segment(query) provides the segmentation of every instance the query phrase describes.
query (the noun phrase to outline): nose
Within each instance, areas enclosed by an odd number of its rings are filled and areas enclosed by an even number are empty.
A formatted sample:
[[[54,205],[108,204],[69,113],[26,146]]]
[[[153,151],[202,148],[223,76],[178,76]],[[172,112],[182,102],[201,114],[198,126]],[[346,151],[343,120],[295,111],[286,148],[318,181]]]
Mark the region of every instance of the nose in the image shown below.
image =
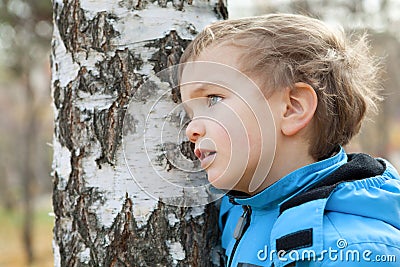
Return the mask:
[[[197,139],[205,135],[205,126],[201,119],[194,119],[196,120],[192,120],[188,125],[186,129],[186,134],[189,140],[194,143],[198,140]]]

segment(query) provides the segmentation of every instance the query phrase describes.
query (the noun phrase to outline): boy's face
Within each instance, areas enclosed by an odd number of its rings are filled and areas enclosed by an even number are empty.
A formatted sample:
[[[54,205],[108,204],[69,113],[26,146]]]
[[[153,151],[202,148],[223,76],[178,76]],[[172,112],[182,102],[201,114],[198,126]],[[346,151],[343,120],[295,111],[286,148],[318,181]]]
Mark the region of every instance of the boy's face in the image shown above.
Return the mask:
[[[248,193],[257,192],[267,176],[273,160],[275,149],[275,129],[273,112],[277,110],[278,106],[270,106],[264,95],[257,86],[258,77],[246,76],[240,72],[240,48],[228,45],[220,45],[206,48],[193,62],[186,63],[181,76],[181,94],[183,104],[192,121],[187,126],[186,134],[191,142],[195,143],[195,154],[200,160],[202,168],[206,170],[210,182],[217,188],[229,190],[237,190]]]

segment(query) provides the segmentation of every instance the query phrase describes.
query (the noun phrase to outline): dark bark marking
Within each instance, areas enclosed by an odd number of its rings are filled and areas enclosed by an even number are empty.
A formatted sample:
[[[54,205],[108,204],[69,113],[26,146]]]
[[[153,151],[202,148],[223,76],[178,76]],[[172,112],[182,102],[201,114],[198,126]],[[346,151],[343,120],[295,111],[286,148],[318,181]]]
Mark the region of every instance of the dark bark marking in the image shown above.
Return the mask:
[[[173,0],[172,3],[173,1],[173,6],[174,6],[176,10],[181,11],[183,10],[184,6],[184,4],[185,0]]]
[[[189,141],[184,141],[179,145],[180,151],[186,158],[193,161],[198,159],[197,158],[195,154],[194,155],[195,144]]]
[[[102,52],[107,52],[110,48],[110,40],[120,34],[115,30],[113,28],[110,22],[113,18],[112,16],[108,16],[106,12],[100,12],[91,20],[86,19],[83,9],[80,8],[80,0],[76,0],[72,1],[64,1],[64,5],[60,14],[60,19],[57,20],[61,38],[65,45],[66,49],[74,55],[74,53],[81,52],[87,52],[92,49]]]
[[[159,7],[160,6],[164,8],[168,7],[167,6],[168,0],[158,0]]]
[[[169,67],[179,63],[179,60],[184,50],[191,41],[192,40],[182,39],[175,30],[172,30],[163,38],[158,39],[148,43],[144,46],[159,49],[152,56],[148,61],[153,62],[154,66],[153,70],[157,73]]]
[[[77,80],[69,83],[65,89],[60,94],[59,100],[63,99],[59,109],[58,126],[56,134],[58,134],[61,145],[67,147],[71,151],[75,148],[76,144],[85,144],[85,135],[88,131],[87,126],[85,122],[81,122],[81,112],[78,108],[74,106],[72,99],[74,99],[75,90],[73,89],[77,87]]]
[[[175,159],[181,154],[188,159],[193,160],[193,168],[200,168],[199,163],[194,153],[194,144],[188,141],[184,141],[179,144],[175,143],[168,142],[161,144],[157,146],[158,155],[155,160],[159,167],[164,165],[167,172],[173,169],[176,169],[175,165],[177,164],[172,162],[177,162]]]
[[[95,134],[102,147],[102,155],[96,161],[100,168],[102,163],[107,163],[114,167],[114,159],[115,153],[117,149],[121,142],[123,121],[126,110],[118,108],[120,104],[124,105],[127,100],[122,98],[118,98],[112,105],[110,109],[95,112],[94,117],[94,128]]]
[[[61,87],[60,82],[59,80],[55,80],[53,84],[53,98],[56,109],[60,109],[61,107],[61,103],[63,100],[61,98]]]
[[[123,6],[129,9],[142,10],[146,8],[149,3],[155,4],[153,3],[157,1],[158,5],[163,8],[167,8],[169,2],[171,2],[174,8],[179,11],[182,11],[184,7],[184,3],[186,2],[190,5],[192,5],[193,1],[194,0],[136,0],[136,4],[131,0],[126,3],[122,1],[120,2],[120,6]]]
[[[129,10],[141,10],[145,9],[149,1],[143,0],[131,0],[125,1],[127,0],[122,0],[118,2],[118,5],[121,7],[123,7]],[[150,1],[150,2],[154,2],[155,0],[154,1]]]
[[[79,194],[81,193],[83,185],[81,167],[81,162],[85,154],[85,148],[81,147],[78,152],[75,148],[71,150],[71,171],[67,185],[66,190],[69,191],[73,190],[72,191]]]
[[[143,83],[144,76],[136,73],[135,70],[140,70],[143,64],[142,60],[127,49],[123,50],[118,50],[113,58],[109,59],[104,62],[99,64],[100,70],[100,79],[105,85],[106,90],[113,90],[105,92],[115,94],[118,96],[109,109],[99,112],[95,112],[94,121],[95,133],[102,146],[102,156],[97,161],[98,164],[106,163],[114,165],[114,157],[117,149],[121,142],[122,137],[123,123],[127,107],[132,96]]]
[[[154,41],[146,45],[146,47],[152,47],[158,49],[152,56],[148,61],[153,62],[154,66],[153,70],[157,73],[171,66],[178,64],[181,56],[184,50],[190,42],[190,40],[184,39],[181,38],[176,31],[172,30],[163,38]],[[178,88],[174,86],[172,89],[172,95],[171,93],[172,100],[176,103],[180,102],[180,93]],[[170,85],[177,85],[176,77],[160,77],[162,81],[170,82]]]
[[[83,179],[82,164],[82,160],[86,155],[84,146],[78,150],[71,150],[71,166],[72,170],[69,177],[65,190],[58,190],[57,187],[59,179],[57,172],[54,176],[54,185],[53,206],[56,216],[56,221],[54,229],[54,235],[60,250],[61,262],[61,266],[101,266],[100,260],[96,253],[98,246],[96,243],[99,239],[91,237],[97,237],[98,233],[91,231],[93,225],[97,225],[97,219],[95,214],[89,212],[89,208],[96,202],[103,202],[102,195],[93,188],[87,188]],[[90,260],[87,265],[79,261],[77,255],[85,248],[90,248]],[[69,235],[63,235],[63,225],[60,219],[67,219],[72,220],[72,226],[73,234]]]
[[[174,152],[175,152],[179,149],[177,149],[178,145],[174,143],[170,143],[166,144],[163,144],[157,145],[157,150],[159,153],[155,160],[157,162],[159,166],[165,166],[166,171],[168,172],[173,169],[175,169],[175,168],[174,164],[170,161],[170,159],[175,157]]]
[[[197,36],[198,32],[195,26],[191,23],[189,23],[187,27],[187,29],[191,34],[195,36],[196,34]]]
[[[59,110],[59,128],[58,126],[59,134],[59,140],[61,144],[66,147],[71,151],[74,147],[74,144],[72,136],[73,132],[72,128],[75,121],[75,118],[72,105],[72,83],[69,83],[63,91],[63,97],[61,106]],[[59,106],[61,101],[59,96]]]
[[[140,70],[143,64],[142,59],[127,49],[123,50],[118,50],[112,58],[107,58],[102,62],[96,63],[100,74],[96,76],[82,68],[78,75],[79,81],[77,89],[91,94],[108,94],[116,98],[110,108],[106,110],[95,110],[93,116],[93,134],[100,143],[102,148],[102,154],[100,158],[96,160],[99,166],[104,163],[114,165],[114,159],[116,151],[121,142],[123,122],[127,107],[133,94],[140,86],[143,82],[144,76],[137,73],[136,70]]]
[[[124,50],[117,50],[114,57],[110,59],[109,58],[102,62],[98,63],[100,74],[100,81],[104,84],[103,87],[106,94],[129,96],[133,93],[133,88],[137,89],[143,82],[143,76],[134,72],[141,69],[143,64],[143,60],[138,56],[134,55],[132,52],[127,49]]]
[[[219,0],[216,4],[214,8],[214,12],[216,13],[218,19],[224,19],[222,20],[228,19],[228,11],[227,6],[224,0]]]
[[[138,88],[133,97],[134,100],[138,102],[146,103],[149,98],[157,94],[157,93],[159,89],[158,85],[153,81],[151,80],[147,80],[144,86]]]
[[[84,144],[84,132],[89,136],[93,135],[100,143],[102,148],[102,155],[97,161],[100,167],[104,162],[114,166],[114,159],[116,151],[121,142],[123,121],[126,110],[132,95],[143,82],[144,76],[137,73],[135,70],[140,70],[143,64],[143,60],[127,49],[123,50],[118,50],[112,58],[108,58],[103,62],[98,63],[99,72],[99,76],[94,75],[84,67],[80,68],[77,78],[69,83],[64,89],[60,87],[59,81],[54,82],[54,101],[56,106],[59,110],[59,115],[58,119],[59,123],[58,131],[60,143],[71,151],[77,143]],[[82,111],[75,107],[73,99],[76,99],[77,90],[92,94],[106,94],[117,97],[116,99],[108,110]],[[93,127],[90,121],[81,121],[81,116],[82,112],[87,112],[89,116],[93,118]]]
[[[142,0],[138,0],[136,5],[135,8],[137,10],[142,10],[144,8],[144,4]]]
[[[123,50],[118,50],[112,58],[107,58],[102,62],[98,63],[99,73],[98,77],[94,75],[84,67],[79,70],[77,78],[69,83],[65,88],[61,88],[58,80],[53,84],[54,88],[54,102],[59,111],[59,115],[58,119],[59,125],[58,130],[60,143],[71,151],[77,143],[82,144],[87,142],[81,138],[84,138],[84,132],[89,136],[93,135],[100,142],[102,149],[102,155],[97,161],[100,167],[104,162],[114,166],[114,159],[115,153],[121,141],[124,116],[128,105],[132,95],[140,86],[144,80],[144,76],[134,70],[140,70],[143,64],[142,59],[127,49]],[[108,110],[82,111],[78,108],[74,106],[74,100],[78,91],[81,91],[92,94],[107,94],[115,97],[116,99]],[[92,126],[90,121],[81,121],[81,116],[82,112],[88,112],[88,118],[92,117],[94,119]]]
[[[204,261],[205,258],[210,260],[203,266],[215,266],[212,262],[212,256],[213,252],[212,248],[218,244],[220,235],[218,227],[215,227],[214,223],[218,220],[218,209],[214,203],[212,203],[205,206],[205,217],[192,218],[188,220],[181,220],[180,234],[181,240],[185,240],[184,244],[184,248],[187,256],[181,266],[198,266],[198,263]],[[184,218],[191,208],[181,208],[183,213],[180,218]],[[199,233],[199,226],[202,231],[203,232]]]
[[[172,260],[169,256],[168,248],[165,241],[178,242],[182,244],[186,255],[185,259],[178,262],[177,266],[198,266],[199,261],[209,258],[211,260],[203,266],[215,266],[212,262],[211,255],[212,249],[218,242],[219,234],[213,224],[213,220],[216,220],[217,209],[214,204],[206,205],[206,211],[211,215],[205,217],[191,218],[187,221],[184,219],[187,215],[191,208],[185,208],[169,206],[159,202],[158,206],[149,218],[148,222],[144,228],[138,229],[133,216],[133,203],[131,199],[127,197],[119,215],[116,218],[110,230],[109,236],[113,239],[106,249],[106,256],[104,262],[104,266],[154,266],[154,259],[157,259],[157,264],[161,266],[172,266]],[[172,226],[167,222],[168,214],[175,214],[176,218],[181,218],[179,222]],[[207,241],[202,247],[200,240],[205,240],[206,237]],[[210,224],[208,228],[202,224]]]

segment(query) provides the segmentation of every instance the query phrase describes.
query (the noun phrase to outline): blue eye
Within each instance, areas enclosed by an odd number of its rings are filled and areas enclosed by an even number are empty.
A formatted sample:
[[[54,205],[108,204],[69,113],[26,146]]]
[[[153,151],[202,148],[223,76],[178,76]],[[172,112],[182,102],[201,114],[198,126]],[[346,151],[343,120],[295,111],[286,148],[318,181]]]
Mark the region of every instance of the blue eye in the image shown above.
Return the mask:
[[[221,96],[214,95],[210,95],[208,96],[207,97],[207,103],[208,107],[210,107],[216,104],[223,99]]]

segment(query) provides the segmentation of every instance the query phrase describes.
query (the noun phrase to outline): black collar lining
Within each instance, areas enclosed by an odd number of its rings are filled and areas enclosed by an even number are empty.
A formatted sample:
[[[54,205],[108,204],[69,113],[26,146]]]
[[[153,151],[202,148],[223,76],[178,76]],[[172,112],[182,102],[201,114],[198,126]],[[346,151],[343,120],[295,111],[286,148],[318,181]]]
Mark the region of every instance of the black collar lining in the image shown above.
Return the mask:
[[[293,207],[298,206],[307,202],[328,197],[338,184],[345,182],[359,180],[380,175],[386,170],[386,165],[384,161],[380,159],[376,159],[366,154],[361,153],[357,154],[348,154],[348,162],[339,167],[338,169],[329,175],[306,192],[299,195],[283,203],[280,207],[280,214],[286,210]]]

